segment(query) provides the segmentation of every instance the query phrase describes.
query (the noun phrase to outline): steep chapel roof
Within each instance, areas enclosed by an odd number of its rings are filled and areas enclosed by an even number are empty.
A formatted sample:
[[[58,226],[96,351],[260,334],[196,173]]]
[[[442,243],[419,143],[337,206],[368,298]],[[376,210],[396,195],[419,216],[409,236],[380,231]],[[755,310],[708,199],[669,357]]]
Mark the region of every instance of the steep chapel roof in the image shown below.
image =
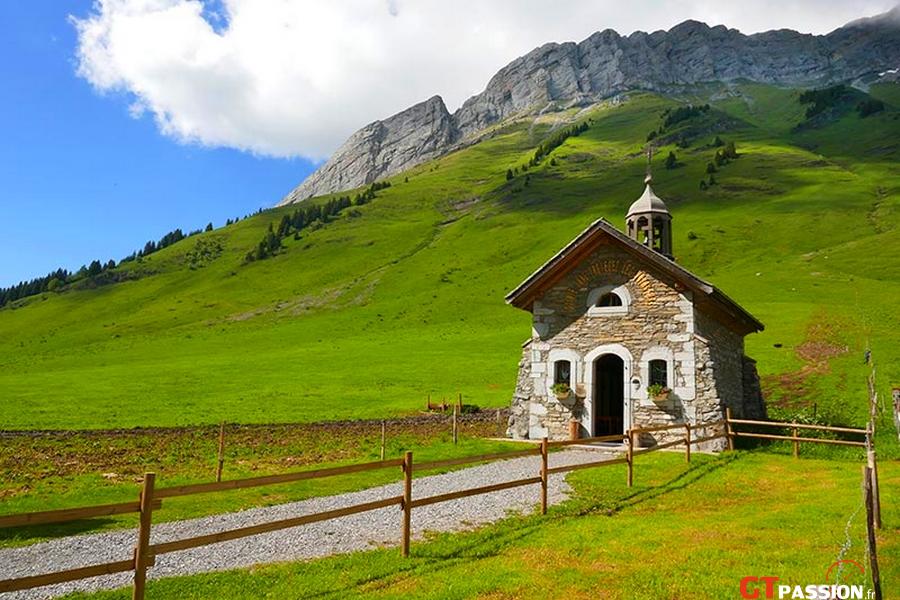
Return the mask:
[[[600,217],[573,240],[506,296],[507,303],[531,312],[535,298],[554,285],[600,245],[609,242],[622,248],[631,254],[639,261],[675,280],[676,289],[687,289],[694,293],[694,305],[705,311],[743,335],[764,330],[764,325],[739,305],[715,287],[654,250],[630,238],[604,219]],[[635,204],[642,202],[645,196],[655,197],[648,185],[644,194]]]

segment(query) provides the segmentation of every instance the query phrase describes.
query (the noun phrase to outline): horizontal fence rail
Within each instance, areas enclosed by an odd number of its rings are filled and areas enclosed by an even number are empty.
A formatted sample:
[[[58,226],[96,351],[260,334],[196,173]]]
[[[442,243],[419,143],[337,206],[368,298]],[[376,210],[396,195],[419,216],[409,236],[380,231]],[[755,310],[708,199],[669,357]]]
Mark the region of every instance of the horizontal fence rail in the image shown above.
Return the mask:
[[[793,453],[795,457],[799,457],[801,443],[809,443],[868,448],[870,443],[871,431],[866,429],[795,423],[779,422],[730,418],[730,409],[726,420],[729,438],[729,447],[733,450],[733,438],[746,438],[779,441],[789,441],[793,443]],[[851,434],[863,436],[864,440],[853,440],[826,438],[803,437],[799,435],[800,430],[833,433]],[[734,430],[734,425],[747,425],[757,427],[767,427],[791,430],[791,435],[782,435]]]
[[[472,488],[413,500],[409,503],[412,508],[459,499],[471,496],[509,489],[526,485],[537,484],[542,482],[542,477],[533,477]]]
[[[403,462],[400,458],[366,463],[314,470],[304,471],[242,479],[186,485],[160,489],[155,492],[155,497],[164,498],[231,490],[280,484],[304,480],[328,477],[384,468],[400,466]]]
[[[627,463],[629,459],[624,458],[620,459],[614,459],[584,463],[577,463],[550,468],[548,470],[549,474],[561,473],[580,469],[591,468]]]
[[[838,433],[867,435],[869,430],[730,418],[730,410],[726,410],[726,419],[699,424],[681,423],[629,429],[621,434],[553,441],[544,438],[539,447],[415,463],[411,451],[401,458],[240,479],[174,486],[154,489],[155,474],[146,473],[139,501],[132,502],[0,516],[0,528],[68,522],[98,517],[134,513],[141,515],[134,555],[131,559],[0,581],[0,592],[16,591],[128,571],[134,571],[134,599],[143,600],[146,569],[154,565],[156,556],[395,506],[401,509],[401,554],[408,557],[411,537],[411,513],[414,508],[540,483],[540,512],[547,513],[548,476],[577,470],[627,464],[627,487],[633,486],[634,457],[684,444],[685,460],[690,463],[692,445],[725,438],[732,450],[734,438],[741,437],[793,441],[797,456],[800,442],[865,446],[867,442],[821,438],[799,437],[798,430],[817,430]],[[401,467],[403,488],[402,494],[360,504],[161,543],[149,544],[153,512],[162,508],[162,499],[288,483],[396,467]],[[412,473],[463,465],[529,457],[540,456],[539,475],[414,499],[412,493]],[[620,443],[625,447],[625,457],[549,467],[550,449],[605,442]],[[734,430],[735,425],[792,428],[793,435],[784,436]],[[665,433],[665,437],[648,447],[636,447],[643,434]],[[870,449],[869,460],[874,463],[874,454]]]
[[[539,448],[532,448],[524,450],[503,452],[480,455],[417,463],[414,466],[414,471],[421,471],[480,462],[486,462],[533,455],[537,455],[541,452]]]
[[[573,445],[582,445],[607,442],[623,442],[627,440],[627,434],[613,434],[615,435],[610,435],[595,437],[571,439],[572,440],[565,440],[549,441],[548,443],[550,447],[559,447]]]
[[[801,429],[860,434],[866,434],[868,430],[864,429],[817,425],[797,423],[778,422],[738,419],[730,419],[731,424],[741,424],[763,426],[769,426]]]
[[[815,438],[788,436],[784,436],[746,432],[736,432],[732,435],[738,437],[753,438],[775,440],[793,441],[798,442],[807,442],[825,444],[842,445],[862,447],[866,447],[865,441],[858,441],[840,440],[824,438]]]
[[[134,561],[129,559],[120,561],[95,565],[46,574],[25,577],[0,581],[0,593],[25,590],[43,586],[85,579],[92,577],[130,571],[134,570]]]
[[[102,505],[90,507],[76,508],[9,515],[0,517],[0,528],[27,526],[68,522],[104,516],[110,516],[140,512],[140,501]],[[153,504],[156,509],[161,508],[161,501],[157,501]]]
[[[401,504],[402,500],[401,495],[384,499],[327,511],[270,522],[169,542],[150,545],[149,551],[153,556],[242,538],[332,519]]]

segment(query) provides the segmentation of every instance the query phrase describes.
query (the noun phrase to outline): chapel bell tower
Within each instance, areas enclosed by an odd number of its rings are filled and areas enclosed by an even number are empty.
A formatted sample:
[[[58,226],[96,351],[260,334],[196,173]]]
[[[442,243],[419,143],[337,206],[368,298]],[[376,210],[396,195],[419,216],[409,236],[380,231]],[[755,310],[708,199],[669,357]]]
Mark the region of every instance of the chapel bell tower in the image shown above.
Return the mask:
[[[672,217],[665,204],[653,191],[650,185],[652,178],[650,170],[650,162],[653,150],[649,150],[647,172],[645,179],[645,189],[641,197],[634,202],[629,209],[626,216],[626,230],[629,237],[673,260],[672,245]]]

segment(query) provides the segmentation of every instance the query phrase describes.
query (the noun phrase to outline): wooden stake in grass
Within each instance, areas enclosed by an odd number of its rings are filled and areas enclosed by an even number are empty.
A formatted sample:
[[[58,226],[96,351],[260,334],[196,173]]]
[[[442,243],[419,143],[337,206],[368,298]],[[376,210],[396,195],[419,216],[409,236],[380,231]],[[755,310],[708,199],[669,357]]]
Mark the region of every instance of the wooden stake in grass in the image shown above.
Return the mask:
[[[874,498],[872,484],[872,470],[865,464],[862,469],[863,475],[863,485],[866,510],[867,538],[867,548],[873,587],[874,588],[875,600],[881,600],[883,596],[881,591],[880,578],[877,555],[874,515]]]
[[[382,419],[381,426],[381,435],[380,456],[380,460],[385,460],[386,433],[386,421]]]
[[[627,438],[626,460],[627,462],[627,485],[629,488],[633,486],[633,470],[634,448],[634,433],[630,429],[626,432]]]
[[[543,437],[541,444],[541,467],[540,471],[541,483],[541,514],[546,516],[547,510],[548,476],[548,437]]]
[[[412,496],[413,453],[410,451],[406,451],[403,464],[404,484],[403,502],[401,506],[403,511],[401,549],[403,557],[408,557],[410,552],[411,524]]]
[[[874,522],[878,530],[882,528],[881,514],[880,495],[878,476],[876,455],[874,450],[867,450],[867,465],[871,472],[873,503]]]
[[[221,482],[222,478],[224,462],[224,451],[225,429],[225,423],[223,420],[220,425],[218,444],[217,466],[216,477],[216,482]]]
[[[799,431],[797,427],[792,427],[792,437],[794,437],[793,446],[793,455],[794,459],[799,458],[800,452],[800,442],[795,438],[799,438]],[[796,426],[796,421],[792,423]]]
[[[453,442],[455,446],[458,442],[458,413],[456,404],[453,408],[452,425],[452,430]]]
[[[152,522],[152,510],[155,479],[155,473],[145,473],[140,498],[140,521],[137,544],[134,553],[134,575],[133,600],[143,600],[145,595],[146,571],[150,561],[149,552],[150,533]]]
[[[726,407],[726,415],[725,419],[726,423],[727,443],[728,450],[733,451],[734,449],[734,432],[732,428],[731,419],[732,421],[732,415],[730,407]]]
[[[461,391],[458,395],[457,406],[460,413],[462,412],[462,405],[463,407],[462,400],[462,396]]]
[[[688,464],[691,460],[691,426],[689,422],[685,422],[685,459]]]

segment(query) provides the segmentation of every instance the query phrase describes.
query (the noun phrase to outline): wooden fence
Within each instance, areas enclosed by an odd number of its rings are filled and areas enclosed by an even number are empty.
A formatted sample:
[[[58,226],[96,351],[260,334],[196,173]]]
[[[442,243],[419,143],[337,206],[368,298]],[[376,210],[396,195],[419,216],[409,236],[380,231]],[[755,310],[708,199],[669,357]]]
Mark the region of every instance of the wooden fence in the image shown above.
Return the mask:
[[[735,431],[733,425],[744,424],[813,428],[851,433],[866,433],[860,430],[730,419],[730,413],[724,420],[694,425],[688,423],[631,429],[623,434],[561,441],[542,440],[539,446],[520,450],[414,463],[412,451],[399,458],[313,470],[160,488],[155,488],[155,474],[147,473],[144,477],[139,500],[134,502],[2,516],[0,520],[0,528],[66,522],[96,517],[133,513],[141,514],[137,542],[132,557],[113,562],[49,573],[0,581],[0,593],[28,589],[109,574],[134,571],[133,599],[144,599],[147,569],[155,564],[155,558],[160,555],[393,506],[401,508],[401,552],[404,557],[410,555],[411,513],[414,508],[527,485],[540,484],[540,512],[546,515],[548,479],[550,475],[581,469],[627,464],[626,486],[633,486],[634,460],[636,456],[684,444],[686,462],[691,461],[691,447],[699,443],[725,438],[732,449],[734,437],[759,437],[817,443],[836,443],[827,439],[753,435]],[[401,495],[327,511],[162,543],[150,544],[153,513],[161,508],[163,499],[271,485],[395,467],[401,467],[404,483]],[[412,497],[412,478],[414,472],[521,457],[541,456],[539,472],[534,476],[420,498]],[[549,449],[606,442],[625,445],[625,457],[549,467]],[[673,439],[645,448],[635,447],[642,435],[664,432]],[[877,482],[873,492],[877,499]]]

